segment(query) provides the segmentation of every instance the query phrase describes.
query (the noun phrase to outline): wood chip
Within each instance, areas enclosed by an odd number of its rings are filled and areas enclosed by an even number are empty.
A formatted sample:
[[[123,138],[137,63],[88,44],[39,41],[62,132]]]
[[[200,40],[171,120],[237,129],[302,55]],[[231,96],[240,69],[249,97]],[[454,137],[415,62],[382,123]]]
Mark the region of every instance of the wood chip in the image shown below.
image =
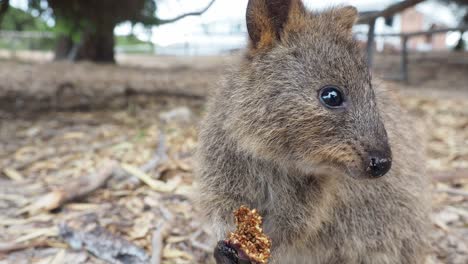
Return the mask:
[[[13,168],[5,168],[3,171],[4,174],[9,178],[14,181],[23,181],[24,179],[23,175]]]

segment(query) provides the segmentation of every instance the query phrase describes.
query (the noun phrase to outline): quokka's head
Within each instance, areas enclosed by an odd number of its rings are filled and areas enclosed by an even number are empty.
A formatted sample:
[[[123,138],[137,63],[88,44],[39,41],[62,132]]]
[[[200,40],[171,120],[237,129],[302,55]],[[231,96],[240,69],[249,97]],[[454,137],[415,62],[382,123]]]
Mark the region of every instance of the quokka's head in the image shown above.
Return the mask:
[[[352,27],[358,18],[357,10],[350,6],[333,8],[319,13],[308,12],[300,0],[250,0],[247,9],[247,25],[250,41],[245,59],[240,70],[231,75],[229,89],[222,93],[225,98],[223,107],[226,114],[225,127],[240,144],[241,148],[258,156],[301,169],[305,172],[317,168],[331,168],[348,175],[359,178],[376,178],[384,175],[391,169],[392,157],[385,128],[380,117],[369,70],[356,42],[352,39]]]

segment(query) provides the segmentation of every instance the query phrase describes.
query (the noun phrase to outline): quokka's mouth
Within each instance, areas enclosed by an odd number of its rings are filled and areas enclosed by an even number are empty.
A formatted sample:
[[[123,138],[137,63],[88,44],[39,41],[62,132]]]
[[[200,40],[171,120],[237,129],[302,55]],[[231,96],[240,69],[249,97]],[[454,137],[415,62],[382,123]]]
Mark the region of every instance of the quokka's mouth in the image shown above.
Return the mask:
[[[348,167],[350,166],[345,166],[346,168],[346,172],[347,176],[349,176],[356,179],[363,178],[361,175],[361,174],[358,170],[354,168],[355,169]]]
[[[350,177],[356,179],[377,179],[383,177],[385,174],[374,175],[367,172],[367,171],[360,170],[357,168],[353,168],[348,166],[347,165],[345,170],[346,172],[345,174]]]

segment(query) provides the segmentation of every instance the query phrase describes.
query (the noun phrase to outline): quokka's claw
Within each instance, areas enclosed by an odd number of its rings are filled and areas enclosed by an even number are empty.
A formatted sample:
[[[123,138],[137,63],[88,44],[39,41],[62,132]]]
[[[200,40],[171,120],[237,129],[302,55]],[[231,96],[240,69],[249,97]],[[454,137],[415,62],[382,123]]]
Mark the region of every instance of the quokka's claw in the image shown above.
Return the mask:
[[[243,250],[238,247],[230,244],[229,243],[229,242],[221,240],[217,244],[214,251],[214,257],[216,261],[217,264],[254,264],[256,263],[248,259],[248,258],[245,253],[241,252]]]

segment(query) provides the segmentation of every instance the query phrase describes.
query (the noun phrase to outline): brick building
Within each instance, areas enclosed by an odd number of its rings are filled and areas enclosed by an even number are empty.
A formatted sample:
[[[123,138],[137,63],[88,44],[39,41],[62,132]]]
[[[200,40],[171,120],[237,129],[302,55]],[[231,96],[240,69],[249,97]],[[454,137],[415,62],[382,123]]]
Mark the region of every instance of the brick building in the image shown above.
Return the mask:
[[[411,8],[404,11],[401,15],[401,32],[408,33],[406,32],[426,31],[432,29],[443,28],[448,27],[435,19],[433,15],[428,15],[421,12],[414,8]],[[431,50],[443,50],[447,49],[446,40],[446,34],[437,34],[433,35],[421,36],[414,37],[409,39],[408,44],[409,49],[424,51]]]

